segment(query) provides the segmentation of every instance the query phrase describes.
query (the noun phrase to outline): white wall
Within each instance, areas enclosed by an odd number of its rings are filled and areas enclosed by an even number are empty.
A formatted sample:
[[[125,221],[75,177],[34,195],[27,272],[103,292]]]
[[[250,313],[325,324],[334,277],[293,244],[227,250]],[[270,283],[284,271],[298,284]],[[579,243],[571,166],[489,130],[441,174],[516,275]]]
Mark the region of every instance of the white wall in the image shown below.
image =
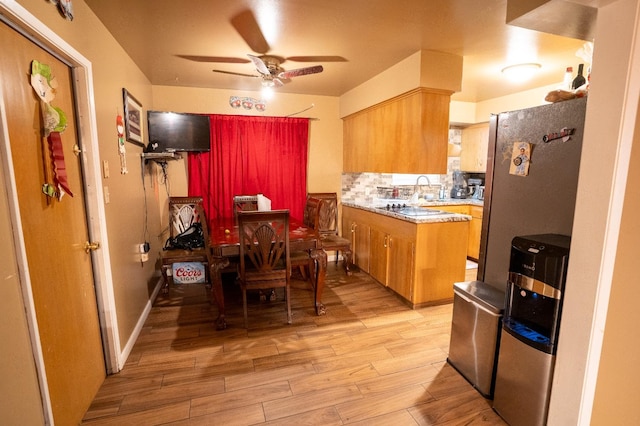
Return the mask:
[[[587,111],[571,250],[554,380],[549,413],[549,425],[589,425],[607,311],[618,242],[620,218],[624,205],[623,198],[627,183],[627,165],[633,140],[628,134],[621,133],[625,126],[635,127],[638,94],[630,91],[630,81],[635,81],[630,65],[634,40],[640,41],[635,31],[639,20],[637,0],[621,0],[599,9],[594,52],[594,62]],[[625,409],[629,412],[638,411],[637,382],[625,389],[629,403]],[[618,367],[637,377],[640,366],[636,363],[628,362]],[[626,361],[638,357],[638,350],[626,354]],[[609,411],[608,416],[621,414]],[[628,424],[613,421],[608,424]]]
[[[450,123],[470,124],[490,121],[489,120],[492,114],[496,114],[507,111],[511,111],[533,107],[548,104],[544,99],[549,92],[557,89],[557,85],[554,84],[516,93],[514,94],[475,103],[452,101],[450,107]]]

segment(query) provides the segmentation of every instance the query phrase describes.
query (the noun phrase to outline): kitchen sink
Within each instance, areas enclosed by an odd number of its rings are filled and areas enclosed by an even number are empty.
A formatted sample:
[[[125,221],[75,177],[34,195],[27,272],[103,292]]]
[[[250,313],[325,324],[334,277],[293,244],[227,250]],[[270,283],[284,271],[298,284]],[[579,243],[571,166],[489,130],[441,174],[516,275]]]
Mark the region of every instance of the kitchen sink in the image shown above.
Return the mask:
[[[410,216],[427,216],[434,215],[447,214],[450,212],[447,212],[435,209],[418,207],[407,207],[398,210],[398,214],[399,213]]]
[[[435,209],[409,206],[394,208],[382,207],[378,207],[378,209],[386,211],[414,217],[418,217],[436,215],[451,214],[451,213]]]

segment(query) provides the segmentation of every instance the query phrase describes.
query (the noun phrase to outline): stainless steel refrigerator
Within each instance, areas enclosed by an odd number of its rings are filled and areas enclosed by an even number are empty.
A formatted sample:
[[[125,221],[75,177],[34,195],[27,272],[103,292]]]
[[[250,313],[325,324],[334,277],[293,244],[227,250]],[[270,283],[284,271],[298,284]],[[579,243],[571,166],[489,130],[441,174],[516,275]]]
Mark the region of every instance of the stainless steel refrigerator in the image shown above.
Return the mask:
[[[570,236],[572,231],[587,97],[521,110],[500,113],[491,117],[489,145],[480,254],[478,265],[478,279],[504,291],[508,277],[511,243],[514,236],[552,233]],[[530,158],[524,161],[528,164],[528,175],[509,174],[514,165],[513,152],[521,142],[530,144]],[[566,141],[561,135],[563,130],[573,132]]]
[[[545,234],[558,234],[570,237],[572,232],[587,99],[581,98],[528,109],[501,113],[491,117],[488,164],[485,186],[485,200],[479,262],[478,279],[503,291],[513,287],[510,282],[510,262],[514,237]],[[512,426],[545,424],[555,362],[555,346],[542,350],[529,340],[515,333],[503,323],[499,349],[494,401],[494,409]],[[536,288],[546,284],[530,279],[532,292],[516,286],[517,290],[512,296],[512,303],[526,303],[528,299],[547,299],[545,294],[536,294]],[[571,289],[565,289],[563,297],[571,297]],[[527,267],[535,269],[535,262]],[[505,322],[509,321],[505,308]]]

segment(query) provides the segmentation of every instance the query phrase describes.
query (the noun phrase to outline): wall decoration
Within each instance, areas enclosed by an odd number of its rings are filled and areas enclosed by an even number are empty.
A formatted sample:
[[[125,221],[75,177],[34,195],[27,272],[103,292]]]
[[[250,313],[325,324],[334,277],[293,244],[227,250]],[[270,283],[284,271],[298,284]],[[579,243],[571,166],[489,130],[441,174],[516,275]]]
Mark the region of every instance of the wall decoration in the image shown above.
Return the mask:
[[[236,109],[240,107],[242,103],[242,101],[240,97],[235,96],[231,96],[229,100],[229,103],[232,108]]]
[[[124,115],[125,119],[125,132],[126,140],[140,146],[144,147],[142,117],[143,111],[141,103],[134,98],[127,90],[123,88]]]
[[[120,158],[121,168],[121,174],[127,174],[128,172],[126,161],[126,153],[124,133],[125,126],[124,125],[124,121],[122,115],[117,114],[116,121],[116,127],[118,138],[118,150]]]
[[[64,194],[68,194],[73,197],[68,181],[64,156],[61,134],[67,128],[67,118],[65,113],[58,107],[51,105],[51,101],[55,98],[57,82],[48,65],[33,60],[31,63],[31,76],[30,83],[40,100],[43,123],[43,136],[47,138],[53,171],[53,183],[45,182],[42,187],[42,192],[49,197],[57,197],[60,202]]]
[[[74,20],[73,19],[73,11],[72,0],[50,0],[51,3],[57,6],[59,13],[65,18],[70,21]]]
[[[229,100],[230,106],[235,109],[242,107],[246,110],[250,110],[254,108],[260,112],[264,112],[266,109],[266,102],[263,100],[258,100],[249,97],[245,97],[231,96]]]

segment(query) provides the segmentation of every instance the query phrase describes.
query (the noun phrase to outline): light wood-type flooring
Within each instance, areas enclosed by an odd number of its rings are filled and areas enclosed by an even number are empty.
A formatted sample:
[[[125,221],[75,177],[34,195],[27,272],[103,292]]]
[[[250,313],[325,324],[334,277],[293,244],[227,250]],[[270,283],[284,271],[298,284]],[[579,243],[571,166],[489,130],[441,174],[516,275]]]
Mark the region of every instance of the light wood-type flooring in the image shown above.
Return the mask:
[[[159,295],[140,336],[122,371],[107,378],[85,416],[83,425],[250,425],[505,425],[491,407],[491,402],[485,399],[446,362],[449,344],[452,304],[412,310],[366,274],[356,271],[350,278],[334,263],[330,263],[323,300],[327,308],[327,316],[315,316],[311,287],[299,277],[292,282],[293,325],[286,325],[285,305],[281,298],[274,302],[260,302],[256,296],[249,301],[249,330],[244,328],[240,293],[230,279],[225,285],[225,298],[228,309],[228,329],[215,331],[212,324],[218,310],[210,303],[203,285],[172,285],[169,295]]]

